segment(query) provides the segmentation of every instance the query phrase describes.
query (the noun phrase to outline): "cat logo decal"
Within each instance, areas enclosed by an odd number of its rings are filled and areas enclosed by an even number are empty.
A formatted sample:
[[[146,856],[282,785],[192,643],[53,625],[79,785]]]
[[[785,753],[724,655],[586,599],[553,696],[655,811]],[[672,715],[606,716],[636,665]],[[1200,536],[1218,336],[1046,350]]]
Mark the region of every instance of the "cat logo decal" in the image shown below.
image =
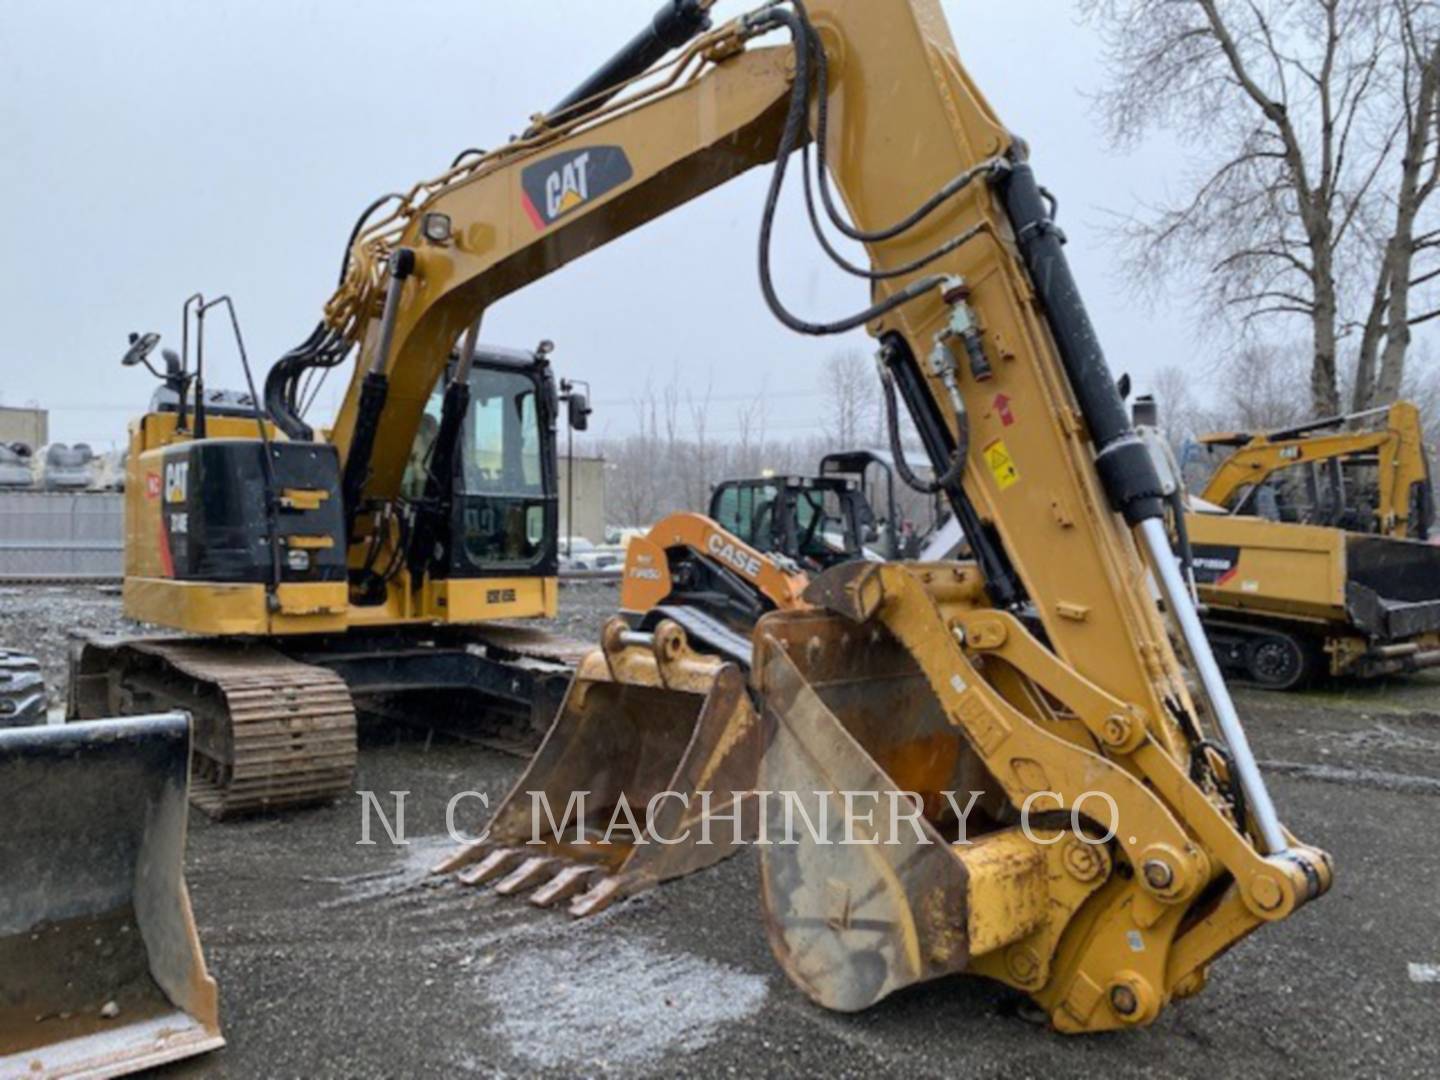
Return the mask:
[[[598,146],[569,151],[544,159],[525,168],[521,175],[523,208],[538,230],[546,228],[562,217],[632,180],[633,170],[623,150],[616,146]]]

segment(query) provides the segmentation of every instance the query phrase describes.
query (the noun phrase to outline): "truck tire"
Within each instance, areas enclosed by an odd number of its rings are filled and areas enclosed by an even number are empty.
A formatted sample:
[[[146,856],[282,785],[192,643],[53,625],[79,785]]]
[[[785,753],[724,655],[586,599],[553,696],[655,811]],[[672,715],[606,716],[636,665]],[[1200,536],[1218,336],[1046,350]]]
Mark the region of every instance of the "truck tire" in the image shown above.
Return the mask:
[[[1245,646],[1245,670],[1247,679],[1262,689],[1277,691],[1288,691],[1303,687],[1314,675],[1314,650],[1307,641],[1295,635],[1276,633],[1256,634]]]
[[[48,709],[48,692],[38,661],[34,658],[0,648],[0,728],[46,724]]]

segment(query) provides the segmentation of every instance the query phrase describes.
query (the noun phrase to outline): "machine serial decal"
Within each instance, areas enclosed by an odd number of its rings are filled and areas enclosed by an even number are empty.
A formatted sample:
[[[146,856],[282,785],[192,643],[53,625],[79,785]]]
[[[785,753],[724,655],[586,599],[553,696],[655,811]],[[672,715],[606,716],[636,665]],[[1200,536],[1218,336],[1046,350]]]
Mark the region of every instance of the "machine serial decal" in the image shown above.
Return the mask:
[[[558,154],[526,167],[521,176],[523,206],[537,229],[544,229],[560,218],[628,182],[633,176],[633,169],[623,150],[617,146],[598,146]]]

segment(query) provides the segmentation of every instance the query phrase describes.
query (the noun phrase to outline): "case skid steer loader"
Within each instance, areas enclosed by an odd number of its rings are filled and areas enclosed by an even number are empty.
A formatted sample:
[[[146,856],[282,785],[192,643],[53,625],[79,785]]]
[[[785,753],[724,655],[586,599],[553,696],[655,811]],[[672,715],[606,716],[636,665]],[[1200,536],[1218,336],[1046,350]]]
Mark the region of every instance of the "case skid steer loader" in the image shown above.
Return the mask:
[[[0,729],[0,1077],[110,1077],[153,1067],[221,1047],[216,987],[203,961],[183,875],[189,759],[189,719],[183,713],[78,724]]]

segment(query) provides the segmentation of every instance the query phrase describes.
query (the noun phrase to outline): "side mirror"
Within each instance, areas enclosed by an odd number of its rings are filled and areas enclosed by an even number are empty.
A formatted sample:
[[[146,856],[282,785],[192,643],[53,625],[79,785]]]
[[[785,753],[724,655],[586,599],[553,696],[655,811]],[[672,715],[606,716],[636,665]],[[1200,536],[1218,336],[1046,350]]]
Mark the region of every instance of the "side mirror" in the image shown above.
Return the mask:
[[[585,394],[572,390],[568,396],[569,424],[573,430],[581,432],[588,430],[588,422],[592,409]]]
[[[161,335],[151,332],[142,335],[133,332],[128,336],[129,347],[122,359],[122,365],[128,367],[143,363],[147,360],[149,355],[159,343]]]

